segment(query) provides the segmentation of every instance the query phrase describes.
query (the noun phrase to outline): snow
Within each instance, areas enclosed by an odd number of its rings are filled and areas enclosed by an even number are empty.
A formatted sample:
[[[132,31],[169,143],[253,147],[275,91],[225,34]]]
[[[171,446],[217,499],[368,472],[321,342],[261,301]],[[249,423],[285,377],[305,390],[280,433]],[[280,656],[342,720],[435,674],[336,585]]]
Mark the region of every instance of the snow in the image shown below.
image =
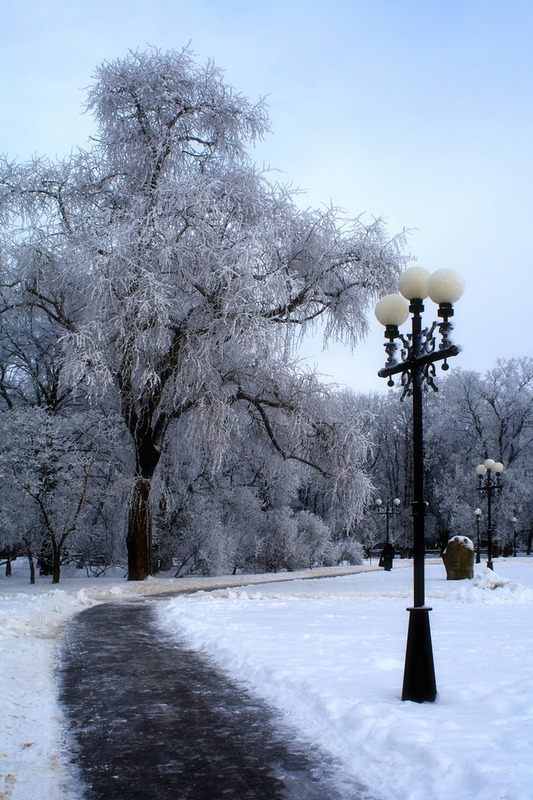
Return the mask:
[[[448,547],[451,542],[458,542],[468,549],[474,551],[474,545],[473,541],[469,538],[465,536],[453,536],[448,543]]]
[[[43,578],[32,588],[22,574],[0,579],[0,711],[3,727],[0,749],[0,799],[5,800],[77,800],[76,789],[67,785],[67,755],[63,746],[63,723],[54,684],[60,634],[69,618],[90,605],[198,587],[210,589],[227,581],[233,587],[172,597],[154,604],[160,625],[209,655],[218,665],[271,704],[298,733],[318,743],[383,800],[530,800],[533,796],[533,651],[530,632],[533,597],[533,558],[496,559],[494,573],[477,564],[474,580],[448,581],[441,560],[426,563],[426,599],[433,609],[430,615],[438,692],[436,703],[413,703],[400,701],[408,617],[405,609],[412,603],[412,569],[410,563],[395,559],[393,571],[371,570],[312,580],[294,579],[295,574],[211,579],[151,579],[142,583],[127,583],[118,576],[101,578],[68,577],[56,587]]]

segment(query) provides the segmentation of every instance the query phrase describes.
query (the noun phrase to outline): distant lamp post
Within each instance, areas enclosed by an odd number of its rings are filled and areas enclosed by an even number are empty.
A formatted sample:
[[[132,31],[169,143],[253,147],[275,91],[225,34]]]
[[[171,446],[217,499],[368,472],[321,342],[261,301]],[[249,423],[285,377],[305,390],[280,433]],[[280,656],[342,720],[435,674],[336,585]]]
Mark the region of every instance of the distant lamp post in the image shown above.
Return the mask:
[[[393,375],[400,375],[403,388],[402,400],[409,394],[412,398],[413,452],[413,487],[412,510],[413,519],[414,591],[413,608],[409,608],[409,622],[402,699],[420,702],[436,700],[436,686],[429,619],[430,608],[425,606],[425,537],[424,530],[425,516],[423,446],[423,416],[422,393],[428,386],[435,390],[435,362],[443,360],[442,369],[448,370],[447,358],[458,355],[460,349],[450,342],[452,327],[450,320],[454,313],[453,305],[463,294],[463,281],[454,271],[445,269],[431,274],[418,266],[405,271],[400,277],[399,288],[401,295],[388,295],[377,303],[375,313],[378,320],[385,328],[385,349],[387,358],[385,366],[378,372],[378,376],[388,378],[388,386],[394,386]],[[441,321],[434,321],[430,329],[422,329],[423,300],[429,296],[439,306],[437,314]],[[404,336],[398,329],[408,318],[411,312],[411,332]],[[397,360],[397,339],[399,344],[400,361]],[[440,341],[438,345],[435,333],[437,328]]]
[[[516,557],[517,554],[516,541],[517,534],[516,525],[518,521],[517,517],[513,515],[511,518],[511,522],[513,526],[513,557]]]
[[[481,559],[480,552],[480,519],[482,512],[480,508],[476,508],[474,513],[476,518],[476,563],[480,563]]]
[[[502,463],[489,458],[476,467],[476,473],[479,481],[478,490],[482,493],[486,495],[487,501],[487,568],[493,571],[492,550],[493,531],[492,522],[492,499],[494,494],[501,490],[502,486],[500,477],[504,467]]]
[[[381,557],[382,558],[385,571],[391,571],[394,555],[394,548],[391,546],[389,533],[391,516],[399,513],[401,502],[399,498],[395,498],[391,501],[386,501],[384,509],[383,506],[383,501],[379,498],[377,498],[374,503],[376,513],[386,515],[386,534],[385,545]]]

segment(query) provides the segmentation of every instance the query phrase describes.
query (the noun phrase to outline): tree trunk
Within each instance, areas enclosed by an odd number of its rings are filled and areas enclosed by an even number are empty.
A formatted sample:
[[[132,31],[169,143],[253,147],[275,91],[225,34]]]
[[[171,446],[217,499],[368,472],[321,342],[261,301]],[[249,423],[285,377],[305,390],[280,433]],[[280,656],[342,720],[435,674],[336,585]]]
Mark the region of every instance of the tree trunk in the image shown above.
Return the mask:
[[[128,560],[128,580],[145,580],[151,573],[152,527],[152,521],[150,505],[150,490],[151,482],[148,478],[138,477],[134,486],[129,515],[127,540]]]
[[[28,560],[30,572],[30,584],[33,585],[36,583],[36,574],[35,563],[31,546],[28,544],[26,544],[26,553]]]
[[[155,445],[153,427],[151,421],[153,415],[148,413],[143,416],[143,424],[138,424],[131,430],[136,450],[136,476],[130,504],[127,539],[128,563],[128,580],[132,581],[143,580],[152,574],[152,533],[151,492],[152,480],[160,458],[161,450]]]
[[[55,542],[53,544],[53,568],[52,573],[53,577],[52,584],[60,584],[61,556],[61,548],[57,546]]]

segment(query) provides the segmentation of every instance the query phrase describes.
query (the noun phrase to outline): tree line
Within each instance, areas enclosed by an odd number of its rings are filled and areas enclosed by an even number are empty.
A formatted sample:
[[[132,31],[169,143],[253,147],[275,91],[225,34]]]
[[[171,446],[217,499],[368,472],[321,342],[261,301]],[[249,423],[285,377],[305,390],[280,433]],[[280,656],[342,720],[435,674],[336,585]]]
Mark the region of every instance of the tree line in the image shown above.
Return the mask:
[[[469,536],[477,545],[476,507],[480,509],[479,534],[481,547],[486,543],[487,511],[486,498],[479,490],[475,467],[490,457],[504,464],[502,476],[503,490],[495,500],[492,511],[495,543],[500,552],[513,552],[516,545],[530,550],[533,525],[530,478],[533,461],[533,358],[524,357],[498,360],[495,366],[485,374],[455,368],[440,379],[437,393],[428,392],[425,399],[425,490],[428,507],[426,545],[441,552],[450,537],[457,534]],[[399,498],[406,512],[393,518],[395,543],[400,551],[409,552],[411,532],[409,514],[412,467],[409,408],[399,401],[399,390],[392,390],[388,396],[365,397],[362,401],[364,407],[374,410],[372,439],[375,446],[371,469],[377,495],[385,499]],[[362,541],[378,541],[383,534],[383,522],[368,511],[358,531]]]
[[[389,237],[381,221],[347,220],[336,208],[301,209],[299,194],[252,163],[252,145],[270,131],[265,102],[251,103],[228,85],[214,64],[198,65],[188,48],[180,52],[139,51],[98,67],[86,101],[97,125],[92,147],[58,161],[40,157],[22,165],[4,157],[0,163],[0,416],[4,446],[0,469],[0,546],[6,558],[23,551],[59,582],[62,563],[68,560],[98,570],[112,563],[124,563],[130,580],[142,580],[158,569],[173,569],[176,574],[285,569],[358,560],[377,520],[366,513],[376,491],[409,498],[408,428],[396,398],[365,397],[327,387],[297,361],[298,342],[320,322],[326,336],[355,346],[367,329],[366,315],[377,298],[393,288],[406,262],[404,234]],[[430,399],[428,450],[435,537],[468,518],[465,476],[476,449],[508,463],[517,511],[527,508],[527,487],[520,482],[528,450],[529,361],[500,364],[492,378],[462,374],[446,380],[446,390]],[[443,423],[454,402],[461,403],[461,413]],[[445,461],[442,447],[456,441]]]

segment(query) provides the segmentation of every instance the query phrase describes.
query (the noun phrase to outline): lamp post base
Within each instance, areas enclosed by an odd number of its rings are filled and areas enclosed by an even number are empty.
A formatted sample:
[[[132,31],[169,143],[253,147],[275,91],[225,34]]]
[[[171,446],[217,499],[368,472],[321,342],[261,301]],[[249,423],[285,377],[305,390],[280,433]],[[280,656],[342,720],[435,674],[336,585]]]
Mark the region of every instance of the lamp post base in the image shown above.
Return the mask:
[[[428,607],[407,608],[410,614],[406,652],[402,697],[402,701],[427,702],[434,702],[437,693],[429,618],[429,613],[432,609]]]

